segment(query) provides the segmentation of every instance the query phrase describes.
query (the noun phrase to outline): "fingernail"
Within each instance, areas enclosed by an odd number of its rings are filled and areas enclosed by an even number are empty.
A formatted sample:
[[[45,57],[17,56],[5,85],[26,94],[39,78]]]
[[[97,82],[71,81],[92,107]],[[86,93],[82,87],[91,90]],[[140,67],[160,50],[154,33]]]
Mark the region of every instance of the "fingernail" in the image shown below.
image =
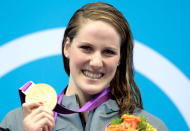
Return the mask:
[[[43,102],[39,102],[40,105],[43,105]]]

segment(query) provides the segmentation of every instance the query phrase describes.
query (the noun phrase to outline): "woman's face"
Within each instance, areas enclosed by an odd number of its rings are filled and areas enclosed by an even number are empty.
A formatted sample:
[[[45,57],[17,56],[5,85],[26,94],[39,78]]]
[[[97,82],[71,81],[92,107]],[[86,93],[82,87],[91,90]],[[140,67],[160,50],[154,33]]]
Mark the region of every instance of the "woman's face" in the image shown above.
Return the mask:
[[[96,94],[100,92],[106,88],[109,87],[110,83],[114,76],[120,59],[120,36],[112,26],[102,21],[93,21],[89,20],[84,24],[82,25],[79,31],[73,40],[71,44],[68,37],[65,43],[64,54],[69,60],[70,73],[70,77],[69,86],[74,86],[73,90],[74,89],[80,90],[85,93],[90,94]]]

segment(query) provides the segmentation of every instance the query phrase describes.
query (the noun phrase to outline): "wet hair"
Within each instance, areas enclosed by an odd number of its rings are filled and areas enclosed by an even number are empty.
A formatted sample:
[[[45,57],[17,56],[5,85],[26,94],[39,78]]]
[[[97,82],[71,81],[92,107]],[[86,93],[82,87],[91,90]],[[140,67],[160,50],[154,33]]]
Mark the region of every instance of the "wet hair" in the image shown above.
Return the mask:
[[[120,52],[120,63],[118,67],[117,68],[115,75],[110,83],[111,90],[111,94],[112,98],[116,100],[117,103],[120,108],[119,113],[121,115],[125,113],[133,113],[133,112],[135,108],[139,108],[143,109],[142,101],[140,91],[136,84],[134,80],[133,54],[133,39],[131,31],[128,23],[124,16],[116,8],[109,4],[102,2],[97,2],[95,3],[91,3],[84,6],[75,12],[71,19],[70,20],[67,27],[65,31],[64,38],[62,44],[62,52],[65,70],[68,75],[70,74],[69,64],[69,60],[64,56],[64,45],[67,38],[70,38],[70,44],[75,36],[76,36],[80,29],[83,24],[89,20],[96,21],[102,21],[107,23],[114,27],[115,29],[119,34],[121,39]]]

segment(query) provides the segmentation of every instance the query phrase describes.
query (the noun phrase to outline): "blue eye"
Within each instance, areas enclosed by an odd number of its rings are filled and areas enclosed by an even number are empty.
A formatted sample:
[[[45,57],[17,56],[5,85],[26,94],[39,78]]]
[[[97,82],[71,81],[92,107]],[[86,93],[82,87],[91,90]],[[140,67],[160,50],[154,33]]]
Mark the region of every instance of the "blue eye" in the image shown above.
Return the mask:
[[[103,53],[110,55],[115,55],[116,53],[114,51],[107,49],[103,51],[105,52]]]
[[[80,48],[85,51],[91,51],[93,49],[89,46],[81,46]]]

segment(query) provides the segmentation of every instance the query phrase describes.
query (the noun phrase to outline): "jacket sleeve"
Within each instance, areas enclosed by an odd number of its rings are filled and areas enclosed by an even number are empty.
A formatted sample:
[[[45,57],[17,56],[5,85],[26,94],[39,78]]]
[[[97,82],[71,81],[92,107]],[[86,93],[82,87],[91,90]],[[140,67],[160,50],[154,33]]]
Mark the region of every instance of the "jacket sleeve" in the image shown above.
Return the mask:
[[[22,108],[17,108],[17,109],[10,111],[5,117],[0,124],[0,129],[3,131],[10,131],[8,130],[13,131],[24,131],[24,128],[22,122],[24,118],[23,111],[22,113]]]
[[[0,124],[0,129],[3,131],[10,130],[11,127],[10,126],[8,122],[10,118],[10,113],[8,113],[5,117]]]

